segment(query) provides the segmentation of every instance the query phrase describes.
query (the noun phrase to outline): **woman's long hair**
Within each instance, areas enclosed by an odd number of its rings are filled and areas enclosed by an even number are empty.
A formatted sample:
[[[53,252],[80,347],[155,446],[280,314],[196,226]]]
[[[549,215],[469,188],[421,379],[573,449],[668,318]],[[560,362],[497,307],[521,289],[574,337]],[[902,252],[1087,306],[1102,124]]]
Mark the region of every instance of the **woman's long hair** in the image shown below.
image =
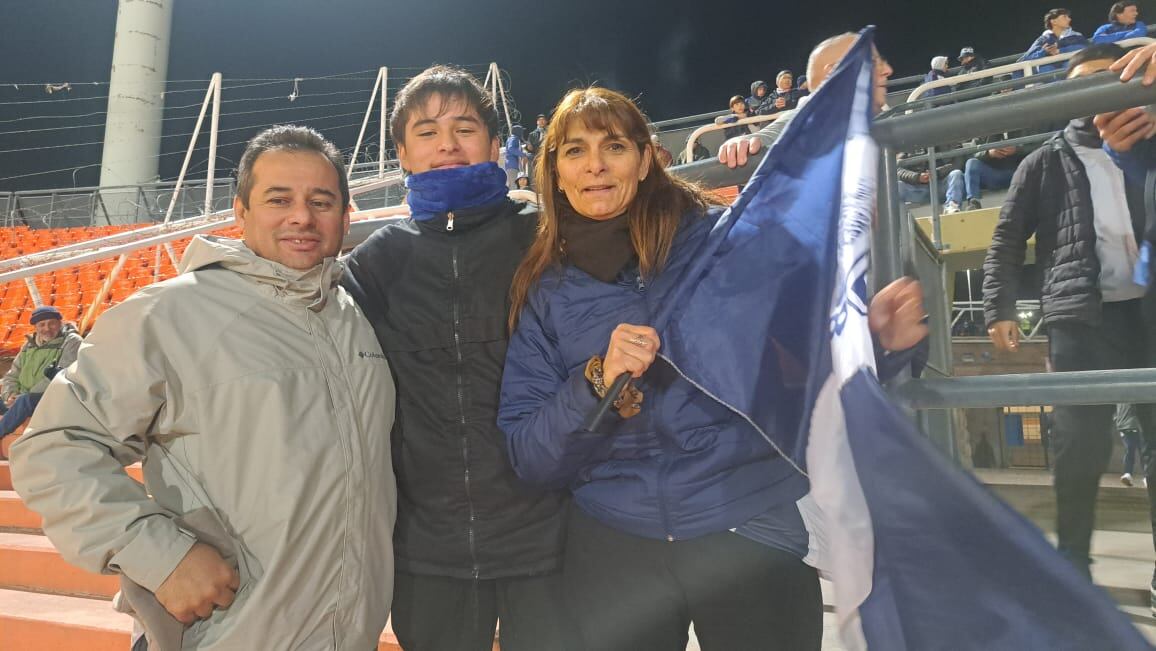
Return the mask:
[[[512,332],[531,291],[547,268],[561,263],[562,253],[559,232],[559,208],[572,209],[564,193],[559,190],[557,160],[559,148],[570,126],[578,121],[587,129],[620,136],[634,143],[644,159],[649,155],[651,163],[646,178],[639,183],[637,194],[626,211],[632,246],[639,260],[640,271],[644,278],[652,278],[665,264],[682,216],[691,209],[703,209],[720,201],[695,185],[669,175],[660,162],[650,136],[647,119],[630,99],[612,90],[593,87],[570,91],[556,107],[535,161],[534,184],[540,193],[541,203],[536,237],[514,276],[510,290],[511,308],[508,323]]]

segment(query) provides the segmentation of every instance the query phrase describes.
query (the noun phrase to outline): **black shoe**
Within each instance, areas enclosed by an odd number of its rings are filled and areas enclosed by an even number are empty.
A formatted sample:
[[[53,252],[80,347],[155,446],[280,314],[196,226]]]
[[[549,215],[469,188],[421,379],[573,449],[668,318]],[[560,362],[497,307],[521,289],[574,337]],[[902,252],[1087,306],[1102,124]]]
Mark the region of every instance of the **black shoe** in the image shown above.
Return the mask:
[[[966,202],[966,211],[977,210],[982,209],[982,205],[978,199],[968,199]]]

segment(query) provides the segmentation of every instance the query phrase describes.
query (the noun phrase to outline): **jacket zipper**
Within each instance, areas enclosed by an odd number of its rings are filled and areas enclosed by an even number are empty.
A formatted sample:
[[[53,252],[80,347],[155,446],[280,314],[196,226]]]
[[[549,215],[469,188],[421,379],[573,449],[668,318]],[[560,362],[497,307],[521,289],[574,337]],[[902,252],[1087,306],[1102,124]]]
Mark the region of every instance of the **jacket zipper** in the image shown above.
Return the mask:
[[[666,541],[674,543],[675,537],[671,531],[669,513],[666,497],[665,485],[669,459],[672,453],[667,438],[660,433],[663,442],[664,454],[660,465],[657,486],[659,509]],[[639,294],[646,295],[646,284],[641,273],[636,276],[635,288]]]
[[[447,213],[447,218],[446,231],[451,233],[454,229],[454,217],[455,219],[454,213],[451,211]]]
[[[461,325],[460,304],[458,293],[460,278],[458,259],[458,249],[455,244],[451,250],[452,267],[454,286],[452,305],[453,317],[453,332],[457,370],[457,398],[459,410],[459,426],[461,434],[461,446],[464,469],[464,486],[468,510],[467,539],[471,559],[473,566],[473,576],[476,581],[479,577],[480,571],[476,555],[474,522],[476,518],[472,497],[470,478],[470,449],[466,425],[466,418],[464,410],[464,392],[463,361],[460,330]],[[448,213],[447,231],[453,229],[453,212]]]

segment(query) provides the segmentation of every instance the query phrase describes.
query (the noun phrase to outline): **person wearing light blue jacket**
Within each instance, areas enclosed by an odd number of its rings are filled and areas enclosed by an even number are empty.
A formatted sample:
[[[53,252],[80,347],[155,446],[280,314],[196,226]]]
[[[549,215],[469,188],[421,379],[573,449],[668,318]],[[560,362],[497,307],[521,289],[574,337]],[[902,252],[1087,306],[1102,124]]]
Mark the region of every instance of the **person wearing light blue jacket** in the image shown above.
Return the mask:
[[[1147,36],[1147,26],[1143,22],[1138,20],[1139,13],[1138,4],[1135,0],[1126,0],[1113,4],[1109,12],[1109,22],[1099,27],[1093,35],[1092,41],[1096,43],[1111,43],[1127,39]]]
[[[1081,33],[1071,28],[1071,15],[1069,10],[1062,8],[1056,8],[1047,12],[1044,17],[1045,30],[1019,59],[1019,61],[1028,61],[1079,50],[1088,45],[1088,39]],[[1061,69],[1065,66],[1061,63],[1055,63],[1039,67],[1038,73],[1043,73]]]

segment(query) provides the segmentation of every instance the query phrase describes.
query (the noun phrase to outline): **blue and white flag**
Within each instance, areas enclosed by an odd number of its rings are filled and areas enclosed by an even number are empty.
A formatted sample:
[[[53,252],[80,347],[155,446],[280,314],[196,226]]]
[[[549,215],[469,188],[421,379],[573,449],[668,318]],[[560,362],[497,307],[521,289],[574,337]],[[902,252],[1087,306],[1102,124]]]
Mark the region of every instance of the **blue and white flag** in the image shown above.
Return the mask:
[[[873,80],[873,29],[867,28],[833,74],[807,102],[765,158],[731,209],[722,217],[654,325],[663,333],[663,357],[691,382],[753,424],[780,453],[810,478],[812,500],[821,513],[804,516],[825,541],[826,553],[817,565],[833,582],[838,627],[847,647],[887,650],[1151,649],[1106,595],[1059,556],[1036,528],[943,458],[888,399],[876,380],[874,349],[867,322],[869,245],[875,202],[878,151],[869,134]]]

